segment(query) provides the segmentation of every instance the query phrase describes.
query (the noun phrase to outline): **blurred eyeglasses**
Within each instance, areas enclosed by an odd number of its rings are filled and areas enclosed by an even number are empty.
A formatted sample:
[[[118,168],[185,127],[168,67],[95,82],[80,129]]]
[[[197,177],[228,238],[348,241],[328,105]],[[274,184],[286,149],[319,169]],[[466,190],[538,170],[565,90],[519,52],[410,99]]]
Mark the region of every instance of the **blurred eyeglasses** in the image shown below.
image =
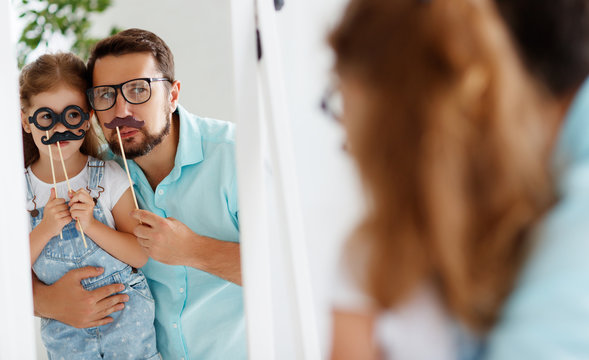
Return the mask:
[[[343,99],[341,93],[336,86],[333,86],[328,87],[323,96],[321,102],[321,109],[330,117],[337,122],[341,122],[342,117],[343,113]]]
[[[163,78],[136,78],[117,85],[106,85],[93,87],[87,90],[87,95],[92,108],[97,111],[104,111],[110,109],[115,105],[119,89],[123,97],[129,104],[141,104],[147,102],[151,96],[151,82],[166,81],[172,83],[171,79]]]

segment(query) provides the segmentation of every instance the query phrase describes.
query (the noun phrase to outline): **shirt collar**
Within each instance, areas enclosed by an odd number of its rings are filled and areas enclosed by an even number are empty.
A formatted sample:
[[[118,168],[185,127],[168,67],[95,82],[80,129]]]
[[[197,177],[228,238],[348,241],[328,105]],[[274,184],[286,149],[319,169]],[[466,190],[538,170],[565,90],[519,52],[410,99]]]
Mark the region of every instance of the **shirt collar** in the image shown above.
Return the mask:
[[[573,166],[577,163],[589,160],[589,141],[586,140],[589,133],[589,77],[579,89],[569,109],[560,131],[558,137],[554,154],[554,162],[557,172],[562,173],[568,168]]]
[[[204,158],[203,154],[201,133],[195,117],[186,111],[182,106],[178,105],[176,111],[179,115],[179,140],[175,160],[175,168],[180,168],[189,165],[201,162]]]
[[[202,147],[202,139],[200,130],[195,117],[183,108],[179,104],[175,112],[179,114],[179,141],[176,153],[174,166],[171,172],[166,178],[174,182],[180,175],[181,167],[194,164],[201,162],[204,158]],[[128,163],[130,169],[132,179],[136,184],[145,177],[139,166],[133,160],[129,160]]]

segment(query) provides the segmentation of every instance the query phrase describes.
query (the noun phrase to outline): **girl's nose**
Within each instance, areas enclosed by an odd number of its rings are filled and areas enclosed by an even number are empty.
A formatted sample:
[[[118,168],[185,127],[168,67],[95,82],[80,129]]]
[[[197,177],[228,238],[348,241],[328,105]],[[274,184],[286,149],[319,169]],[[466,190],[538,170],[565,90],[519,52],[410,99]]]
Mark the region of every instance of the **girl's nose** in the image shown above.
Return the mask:
[[[72,130],[68,128],[65,125],[60,122],[57,122],[53,129],[54,132],[63,132],[67,130]]]

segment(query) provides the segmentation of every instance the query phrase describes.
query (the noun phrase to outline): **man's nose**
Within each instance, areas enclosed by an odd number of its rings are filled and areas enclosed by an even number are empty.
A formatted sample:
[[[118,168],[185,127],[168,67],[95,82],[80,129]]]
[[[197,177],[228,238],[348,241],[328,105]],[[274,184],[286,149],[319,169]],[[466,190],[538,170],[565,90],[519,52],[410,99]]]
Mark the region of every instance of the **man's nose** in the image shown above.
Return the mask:
[[[129,106],[130,105],[125,99],[123,96],[121,91],[117,91],[117,95],[116,100],[114,106],[115,114],[113,114],[117,117],[123,118],[129,115],[130,115]]]

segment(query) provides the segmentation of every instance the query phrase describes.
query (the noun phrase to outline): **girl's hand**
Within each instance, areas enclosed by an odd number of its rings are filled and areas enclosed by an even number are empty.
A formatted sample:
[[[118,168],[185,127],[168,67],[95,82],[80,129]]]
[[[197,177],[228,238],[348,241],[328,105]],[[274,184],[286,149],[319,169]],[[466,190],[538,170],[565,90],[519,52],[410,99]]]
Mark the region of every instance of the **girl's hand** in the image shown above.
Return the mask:
[[[50,197],[44,209],[43,218],[41,222],[46,230],[51,236],[55,236],[59,234],[65,225],[67,225],[72,219],[68,207],[63,198],[56,198],[55,188],[51,188]]]
[[[71,191],[69,194],[70,198],[70,204],[69,202],[71,217],[74,219],[79,221],[86,232],[94,223],[95,219],[93,215],[93,210],[95,205],[94,200],[86,190],[82,188],[75,192]],[[77,223],[78,230],[80,230]]]

